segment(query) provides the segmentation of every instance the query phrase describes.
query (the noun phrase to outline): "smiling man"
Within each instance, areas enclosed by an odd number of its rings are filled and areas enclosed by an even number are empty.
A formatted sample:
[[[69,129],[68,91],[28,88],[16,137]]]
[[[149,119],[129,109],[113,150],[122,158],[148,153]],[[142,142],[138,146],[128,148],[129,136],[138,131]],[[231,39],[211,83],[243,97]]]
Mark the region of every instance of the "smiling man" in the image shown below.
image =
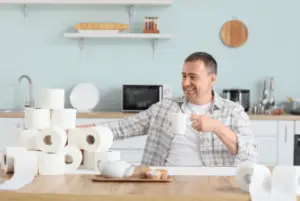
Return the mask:
[[[217,63],[212,56],[204,52],[195,52],[187,57],[184,62],[182,70],[182,86],[184,93],[183,103],[180,107],[177,102],[170,100],[164,100],[151,106],[150,108],[135,115],[115,122],[109,122],[106,124],[112,131],[114,135],[114,139],[121,139],[144,135],[148,135],[142,160],[142,164],[153,166],[235,166],[240,163],[247,161],[256,162],[256,153],[253,141],[253,136],[248,115],[244,112],[244,108],[239,104],[223,98],[218,95],[213,89],[217,75]],[[177,135],[171,131],[171,121],[168,114],[183,111],[189,115],[192,122],[192,127],[188,127],[184,135]]]

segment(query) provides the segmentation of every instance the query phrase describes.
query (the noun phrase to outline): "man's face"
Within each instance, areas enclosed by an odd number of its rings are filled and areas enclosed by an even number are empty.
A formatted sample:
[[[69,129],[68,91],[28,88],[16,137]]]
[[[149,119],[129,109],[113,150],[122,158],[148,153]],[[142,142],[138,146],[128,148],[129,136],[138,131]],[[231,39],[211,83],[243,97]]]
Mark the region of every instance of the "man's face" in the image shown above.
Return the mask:
[[[185,95],[188,100],[192,101],[197,102],[197,100],[201,99],[202,96],[208,93],[210,94],[216,79],[216,75],[212,73],[213,74],[209,74],[208,69],[205,68],[205,64],[203,61],[199,60],[197,61],[187,62],[183,64],[182,79],[182,87]]]

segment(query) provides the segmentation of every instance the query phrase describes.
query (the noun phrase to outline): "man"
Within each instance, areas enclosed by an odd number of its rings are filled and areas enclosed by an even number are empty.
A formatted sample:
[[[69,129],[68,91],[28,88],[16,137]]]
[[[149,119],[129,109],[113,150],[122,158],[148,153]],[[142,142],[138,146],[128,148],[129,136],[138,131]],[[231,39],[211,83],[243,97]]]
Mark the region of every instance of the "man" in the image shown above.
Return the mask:
[[[250,121],[242,106],[229,100],[221,98],[217,93],[213,91],[213,86],[216,81],[217,69],[217,63],[211,55],[203,52],[195,52],[186,58],[183,65],[182,74],[182,86],[184,93],[183,103],[181,107],[177,102],[170,100],[165,100],[153,105],[148,109],[130,117],[128,117],[116,122],[108,122],[107,125],[113,132],[115,140],[133,137],[143,135],[148,135],[146,142],[142,163],[143,165],[158,166],[235,166],[241,162],[250,161],[255,162],[256,158],[256,154],[253,142],[253,135],[250,126]],[[190,114],[190,119],[193,123],[186,131],[185,135],[177,135],[171,131],[171,121],[168,114],[181,111]]]

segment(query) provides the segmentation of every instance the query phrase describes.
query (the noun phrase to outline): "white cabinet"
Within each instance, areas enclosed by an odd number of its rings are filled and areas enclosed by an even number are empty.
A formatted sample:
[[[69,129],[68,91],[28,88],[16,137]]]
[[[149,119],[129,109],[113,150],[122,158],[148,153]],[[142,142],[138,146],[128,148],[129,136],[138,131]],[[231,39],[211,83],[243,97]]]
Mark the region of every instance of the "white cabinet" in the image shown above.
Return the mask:
[[[0,134],[0,151],[1,151],[7,146],[14,146],[19,145],[19,141],[20,129],[22,121],[22,119],[20,118],[0,118],[0,129],[1,127]]]
[[[278,136],[278,148],[277,161],[277,165],[293,165],[294,163],[294,138],[295,132],[294,125],[294,121],[279,121]]]

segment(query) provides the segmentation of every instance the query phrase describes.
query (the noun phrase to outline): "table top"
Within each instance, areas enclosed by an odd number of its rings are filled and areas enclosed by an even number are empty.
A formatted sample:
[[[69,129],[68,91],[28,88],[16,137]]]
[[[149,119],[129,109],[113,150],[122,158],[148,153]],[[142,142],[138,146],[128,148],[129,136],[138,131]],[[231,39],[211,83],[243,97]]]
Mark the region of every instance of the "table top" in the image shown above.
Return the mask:
[[[230,176],[227,169],[227,172],[225,172],[223,177],[219,171],[219,175],[213,176],[213,174],[209,175],[173,175],[174,180],[169,183],[126,183],[104,182],[93,182],[92,180],[93,174],[73,174],[53,176],[37,176],[32,183],[16,191],[0,191],[1,200],[16,201],[47,201],[51,200],[62,201],[97,201],[101,200],[112,201],[133,201],[137,200],[150,201],[183,201],[195,200],[204,201],[250,201],[250,197],[249,193],[242,192],[239,188],[235,180],[235,176]],[[2,172],[0,174],[0,179],[9,179],[11,175],[7,175]]]

